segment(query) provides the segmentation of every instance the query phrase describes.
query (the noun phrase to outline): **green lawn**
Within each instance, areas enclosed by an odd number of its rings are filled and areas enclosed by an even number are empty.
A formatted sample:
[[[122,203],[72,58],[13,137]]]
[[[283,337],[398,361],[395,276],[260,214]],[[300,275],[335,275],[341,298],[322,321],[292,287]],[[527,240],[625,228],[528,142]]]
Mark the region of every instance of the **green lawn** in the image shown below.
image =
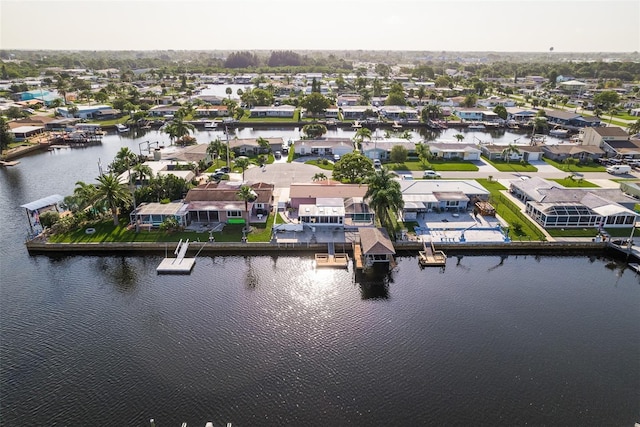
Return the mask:
[[[310,160],[305,162],[305,164],[312,165],[320,168],[326,170],[333,170],[334,168],[334,163],[331,162],[327,160],[326,163],[321,159],[317,160]]]
[[[556,237],[588,237],[593,238],[598,234],[598,230],[595,228],[568,228],[564,229],[547,229],[547,231],[551,236]],[[629,237],[631,233],[631,228],[605,228],[606,232],[613,237]]]
[[[116,124],[126,123],[129,119],[129,117],[125,115],[119,118],[106,120],[94,120],[89,123],[99,124],[102,126],[112,126]]]
[[[576,179],[565,178],[561,179],[550,179],[550,180],[558,183],[565,187],[570,188],[598,188],[599,186],[595,184],[585,180],[581,179]]]
[[[207,242],[209,237],[208,231],[200,233],[188,231],[169,233],[156,230],[142,230],[136,234],[134,230],[127,230],[127,220],[121,219],[120,224],[115,228],[111,219],[83,226],[81,229],[66,234],[50,236],[49,241],[53,243],[90,243],[113,242],[121,243],[134,242],[177,242],[181,239],[185,240]],[[266,224],[251,224],[253,231],[248,237],[249,242],[270,242],[273,219],[274,215],[270,214]],[[226,225],[222,231],[213,233],[216,242],[241,242],[243,225]],[[97,231],[92,234],[85,234],[86,228],[93,228]]]
[[[606,167],[592,162],[584,164],[580,163],[573,165],[569,165],[552,160],[547,158],[543,158],[544,161],[549,164],[560,170],[568,172],[576,172],[580,173],[589,172],[606,172]]]
[[[384,165],[392,170],[398,170],[421,171],[428,169],[430,165],[435,171],[478,171],[479,169],[476,165],[470,162],[462,161],[451,161],[433,160],[425,166],[420,161],[414,160],[408,160],[402,163],[388,163]]]
[[[496,210],[496,213],[506,221],[510,226],[510,235],[513,240],[546,240],[545,235],[532,223],[530,219],[520,212],[517,206],[499,192],[507,189],[496,181],[490,181],[486,179],[476,179],[480,184],[490,192],[490,202]],[[519,224],[520,232],[516,231]]]
[[[518,162],[508,162],[501,160],[490,160],[484,156],[482,156],[482,159],[489,164],[495,167],[498,171],[505,172],[537,172],[537,168],[531,164]]]

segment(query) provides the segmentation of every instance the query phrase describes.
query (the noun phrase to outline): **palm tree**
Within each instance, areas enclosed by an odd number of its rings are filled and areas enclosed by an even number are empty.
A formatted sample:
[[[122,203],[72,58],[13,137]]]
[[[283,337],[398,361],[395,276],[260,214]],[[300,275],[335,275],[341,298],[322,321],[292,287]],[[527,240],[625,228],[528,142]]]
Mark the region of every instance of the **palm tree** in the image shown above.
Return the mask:
[[[215,140],[210,142],[208,146],[207,147],[206,152],[207,154],[212,160],[220,157],[223,149],[223,144],[219,137]]]
[[[628,133],[631,135],[635,135],[639,133],[640,133],[640,119],[639,119],[634,122],[627,125]]]
[[[370,129],[365,127],[360,127],[356,132],[356,133],[354,137],[355,147],[357,149],[362,143],[365,139],[371,141],[372,137],[372,133]]]
[[[323,173],[316,173],[312,178],[313,181],[320,181],[327,180],[327,176]]]
[[[230,99],[230,96],[232,93],[233,92],[231,87],[227,87],[225,90],[225,92],[228,96],[228,99]]]
[[[74,212],[83,211],[90,206],[91,206],[96,194],[96,186],[93,184],[88,184],[82,181],[76,181],[76,187],[73,192],[73,195],[65,199],[65,203],[73,213]]]
[[[520,154],[520,151],[517,146],[513,144],[509,144],[502,152],[502,155],[506,160],[508,164],[510,160],[512,155],[513,154]]]
[[[271,151],[271,147],[268,140],[262,137],[258,137],[257,140],[256,140],[262,150],[268,153],[269,152]]]
[[[118,175],[113,174],[105,174],[97,177],[98,183],[94,197],[94,202],[103,202],[108,206],[112,213],[114,226],[118,226],[118,206],[121,204],[127,204],[131,203],[131,194],[126,184],[119,181]]]
[[[236,197],[240,200],[244,201],[245,205],[245,210],[247,218],[246,219],[246,229],[250,231],[250,212],[248,206],[249,202],[253,202],[257,198],[257,194],[255,192],[250,186],[246,185],[242,185],[236,194]]]
[[[537,116],[533,118],[533,126],[531,138],[531,145],[534,145],[534,138],[537,130],[539,130],[543,129],[547,127],[547,121],[546,117],[541,116]]]
[[[423,165],[424,167],[430,161],[433,156],[433,154],[430,149],[429,145],[424,143],[417,143],[415,147],[415,151],[418,156],[418,157]]]
[[[142,182],[147,178],[153,178],[153,170],[147,165],[141,163],[137,163],[132,169],[134,182],[138,180]]]
[[[192,124],[185,122],[178,118],[174,118],[171,123],[166,126],[164,130],[170,137],[172,145],[174,140],[186,136],[190,134],[190,132],[195,131],[195,127]]]
[[[389,211],[397,212],[404,208],[404,204],[399,181],[393,179],[393,174],[383,167],[378,171],[373,173],[367,180],[368,187],[365,198],[380,220],[382,225],[391,226]]]
[[[70,85],[68,80],[59,75],[57,77],[56,88],[57,90],[63,97],[64,104],[66,105],[67,101],[66,95],[70,88]]]
[[[235,166],[241,168],[242,172],[242,180],[244,183],[244,173],[250,164],[250,160],[248,158],[244,157],[239,157],[241,158],[236,159],[234,163],[235,163]]]
[[[463,141],[465,137],[464,136],[464,135],[457,133],[459,134],[454,135],[454,136],[458,141],[459,142]]]

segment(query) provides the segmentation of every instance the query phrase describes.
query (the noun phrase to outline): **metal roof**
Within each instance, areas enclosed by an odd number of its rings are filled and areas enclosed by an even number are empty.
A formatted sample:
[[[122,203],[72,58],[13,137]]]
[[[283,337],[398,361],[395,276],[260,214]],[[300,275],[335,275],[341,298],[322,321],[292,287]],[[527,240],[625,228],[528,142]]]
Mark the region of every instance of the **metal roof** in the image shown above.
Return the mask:
[[[58,194],[54,194],[38,200],[22,205],[20,206],[30,211],[35,211],[42,208],[54,205],[62,201],[63,201],[64,197]]]

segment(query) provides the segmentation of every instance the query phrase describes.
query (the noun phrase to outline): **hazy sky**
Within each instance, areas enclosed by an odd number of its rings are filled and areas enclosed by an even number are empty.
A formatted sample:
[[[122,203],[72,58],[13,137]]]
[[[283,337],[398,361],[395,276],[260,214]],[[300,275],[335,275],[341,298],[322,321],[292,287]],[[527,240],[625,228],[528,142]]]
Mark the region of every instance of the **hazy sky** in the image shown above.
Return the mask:
[[[493,0],[214,0],[188,1],[166,0],[49,0],[0,0],[0,48],[13,49],[133,50],[156,49],[196,50],[281,49],[472,51],[522,51],[543,52],[554,46],[555,52],[640,52],[640,0]]]

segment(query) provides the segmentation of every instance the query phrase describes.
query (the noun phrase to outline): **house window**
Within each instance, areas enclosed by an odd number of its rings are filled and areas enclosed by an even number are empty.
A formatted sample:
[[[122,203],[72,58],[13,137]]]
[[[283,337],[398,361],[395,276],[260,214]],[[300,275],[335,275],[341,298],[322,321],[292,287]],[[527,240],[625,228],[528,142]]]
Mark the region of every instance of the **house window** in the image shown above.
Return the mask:
[[[242,217],[242,212],[237,210],[233,210],[235,211],[227,211],[227,217],[229,218],[238,217]]]

